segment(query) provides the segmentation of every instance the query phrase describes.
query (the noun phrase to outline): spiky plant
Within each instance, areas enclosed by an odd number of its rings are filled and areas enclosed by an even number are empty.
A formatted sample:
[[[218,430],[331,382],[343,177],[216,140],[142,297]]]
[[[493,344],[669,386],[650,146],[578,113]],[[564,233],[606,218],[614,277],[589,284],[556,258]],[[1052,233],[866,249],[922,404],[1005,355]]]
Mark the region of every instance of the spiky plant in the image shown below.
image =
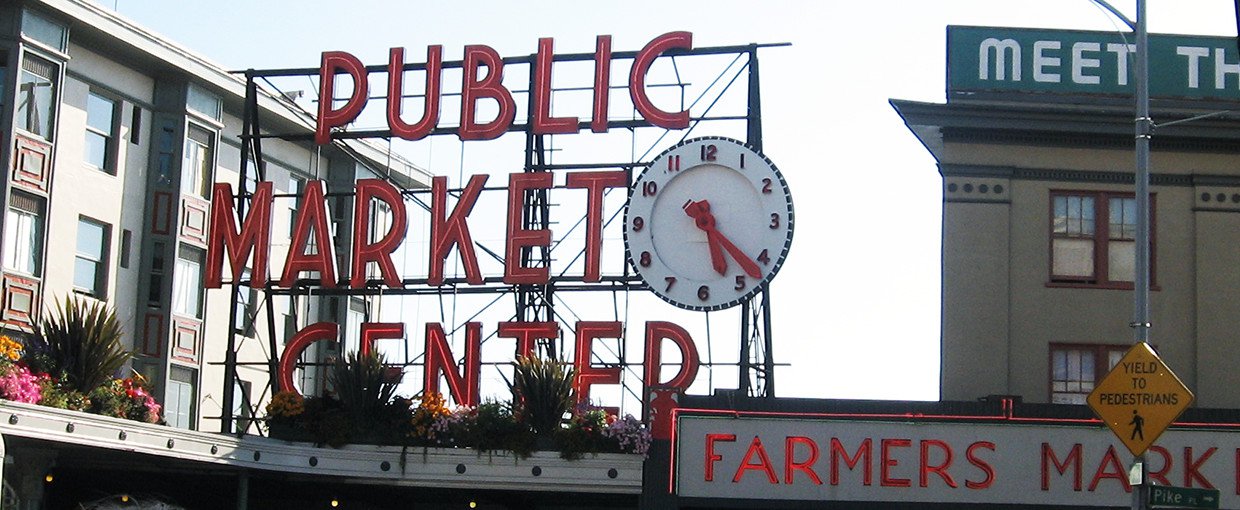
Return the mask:
[[[57,309],[53,309],[43,320],[29,346],[31,351],[39,353],[48,366],[39,368],[53,374],[63,374],[70,388],[85,394],[89,393],[103,384],[132,358],[132,353],[121,347],[122,330],[114,309],[101,302],[90,302],[67,295]]]
[[[343,358],[337,359],[329,378],[338,399],[345,410],[356,418],[367,419],[380,416],[387,404],[393,400],[398,386],[394,383],[385,382],[384,357],[375,350],[364,356],[356,352],[350,352]]]
[[[557,362],[536,357],[519,357],[515,363],[514,374],[511,388],[514,394],[516,413],[520,420],[527,424],[540,436],[548,437],[559,429],[564,415],[571,410],[573,404],[572,381],[573,373],[571,369],[567,370]]]

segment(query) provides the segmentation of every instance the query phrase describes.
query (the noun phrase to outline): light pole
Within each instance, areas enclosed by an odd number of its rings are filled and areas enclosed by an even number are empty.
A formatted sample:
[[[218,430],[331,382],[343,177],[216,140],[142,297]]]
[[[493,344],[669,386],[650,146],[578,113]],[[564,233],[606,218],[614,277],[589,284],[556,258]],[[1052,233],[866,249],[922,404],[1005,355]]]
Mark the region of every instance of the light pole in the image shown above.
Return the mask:
[[[1130,324],[1134,330],[1134,344],[1148,343],[1150,324],[1149,310],[1150,238],[1149,191],[1150,141],[1153,125],[1149,110],[1149,86],[1147,17],[1145,0],[1136,0],[1136,21],[1130,20],[1104,0],[1092,0],[1109,11],[1135,31],[1135,147],[1136,164],[1135,175],[1135,194],[1137,217],[1133,311],[1133,318]],[[1140,483],[1133,492],[1132,505],[1133,510],[1142,510],[1148,507],[1147,479],[1149,475],[1143,454],[1135,456],[1134,464],[1140,466]]]

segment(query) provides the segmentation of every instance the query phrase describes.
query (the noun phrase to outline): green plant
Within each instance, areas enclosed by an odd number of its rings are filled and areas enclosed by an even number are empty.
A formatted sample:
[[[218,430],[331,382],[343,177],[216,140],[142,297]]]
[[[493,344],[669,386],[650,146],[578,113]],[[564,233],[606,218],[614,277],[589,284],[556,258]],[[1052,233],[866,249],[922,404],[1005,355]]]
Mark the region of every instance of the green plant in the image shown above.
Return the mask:
[[[533,449],[534,436],[530,426],[517,422],[508,403],[489,400],[476,408],[473,427],[469,431],[470,437],[466,442],[481,452],[509,450],[522,457],[527,457]]]
[[[102,303],[96,302],[91,303],[72,297],[66,297],[59,307],[48,314],[28,346],[29,350],[42,354],[31,359],[47,366],[32,366],[36,371],[53,374],[64,374],[66,387],[87,394],[108,381],[133,355],[121,347],[121,327],[114,310]]]
[[[536,435],[549,437],[560,428],[564,416],[572,407],[573,400],[572,385],[573,372],[554,361],[535,357],[519,357],[515,364],[512,386],[515,402],[514,406],[518,420],[532,428]]]
[[[376,351],[363,356],[355,352],[347,353],[346,359],[337,359],[329,378],[342,408],[357,423],[363,423],[384,417],[389,404],[395,396],[397,384],[385,381],[383,356]]]
[[[580,459],[585,453],[596,454],[608,450],[618,450],[618,445],[604,434],[608,424],[608,414],[603,410],[599,408],[586,407],[575,412],[567,427],[558,430],[554,436],[556,445],[563,459],[570,460]]]

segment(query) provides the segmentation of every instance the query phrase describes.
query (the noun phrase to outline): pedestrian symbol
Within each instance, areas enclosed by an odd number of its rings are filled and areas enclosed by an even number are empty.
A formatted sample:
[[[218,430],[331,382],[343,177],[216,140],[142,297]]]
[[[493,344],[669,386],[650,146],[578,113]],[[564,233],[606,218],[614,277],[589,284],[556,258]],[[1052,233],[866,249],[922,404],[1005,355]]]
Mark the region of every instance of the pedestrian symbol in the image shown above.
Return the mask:
[[[1132,432],[1129,439],[1132,440],[1138,440],[1144,441],[1143,425],[1145,420],[1138,412],[1135,408],[1132,412],[1133,416],[1132,420],[1128,424],[1132,426]]]

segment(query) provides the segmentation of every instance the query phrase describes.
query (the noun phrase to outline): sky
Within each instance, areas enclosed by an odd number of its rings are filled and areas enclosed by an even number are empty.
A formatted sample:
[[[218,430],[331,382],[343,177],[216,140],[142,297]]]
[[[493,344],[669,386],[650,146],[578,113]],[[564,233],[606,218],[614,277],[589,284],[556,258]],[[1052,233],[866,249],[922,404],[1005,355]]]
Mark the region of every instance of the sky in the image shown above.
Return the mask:
[[[662,32],[692,31],[694,47],[787,42],[792,46],[761,50],[764,152],[780,167],[791,187],[798,219],[789,258],[771,287],[777,396],[787,397],[930,400],[939,398],[941,181],[933,160],[887,103],[892,98],[942,103],[945,99],[945,29],[949,24],[1118,31],[1123,25],[1089,0],[1048,0],[1029,2],[994,0],[858,1],[560,2],[288,1],[216,0],[209,2],[169,2],[165,0],[104,0],[100,3],[230,69],[317,67],[322,50],[349,51],[367,64],[385,64],[389,47],[405,47],[408,61],[422,61],[427,44],[443,44],[446,60],[459,60],[464,44],[486,44],[506,56],[533,54],[539,37],[555,37],[556,52],[592,52],[596,35],[611,34],[615,51],[636,50]],[[1234,36],[1236,29],[1232,0],[1149,0],[1150,32]],[[519,170],[511,161],[463,158],[454,137],[434,147],[410,147],[403,155],[458,184],[461,175]],[[696,341],[708,326],[717,362],[736,357],[735,318],[722,313],[706,319],[656,303],[635,310],[646,320],[670,316],[692,323]],[[694,393],[735,385],[734,369],[720,368],[700,377]],[[1135,2],[1118,0],[1113,5],[1135,18]]]

